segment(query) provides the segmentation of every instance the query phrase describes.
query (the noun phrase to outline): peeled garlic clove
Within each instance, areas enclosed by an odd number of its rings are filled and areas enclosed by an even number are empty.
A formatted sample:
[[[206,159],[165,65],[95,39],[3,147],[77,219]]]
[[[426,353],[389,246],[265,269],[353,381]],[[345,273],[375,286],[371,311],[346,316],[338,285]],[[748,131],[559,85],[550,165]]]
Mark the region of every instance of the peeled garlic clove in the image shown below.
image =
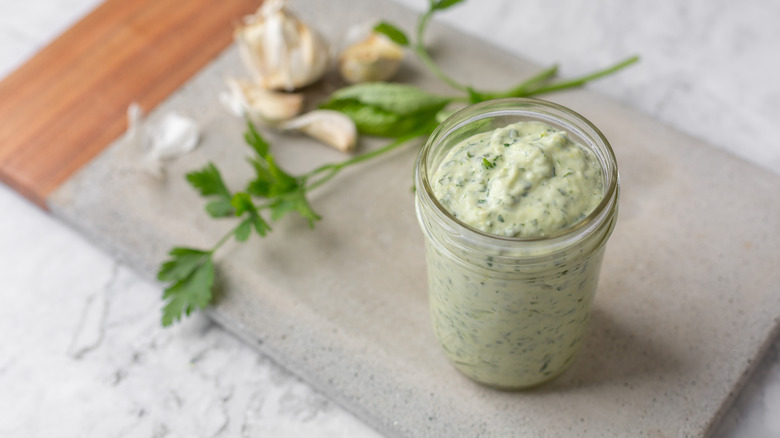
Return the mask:
[[[315,110],[293,119],[286,122],[280,126],[281,129],[286,130],[300,131],[329,145],[343,152],[352,152],[355,148],[357,137],[357,131],[354,122],[347,116],[340,112],[331,110]]]
[[[387,81],[397,73],[404,55],[403,47],[394,42],[382,33],[371,32],[367,38],[346,48],[342,53],[339,59],[339,67],[341,75],[347,82],[354,83],[378,81]]]
[[[275,123],[289,119],[300,113],[302,109],[304,98],[303,94],[299,94],[270,91],[256,84],[230,79],[226,82],[232,94],[223,98],[223,103],[238,115],[246,115],[255,123]]]
[[[238,27],[234,33],[234,38],[237,43],[242,60],[258,84],[267,89],[292,91],[317,81],[327,70],[329,58],[329,47],[322,37],[285,8],[285,0],[265,0],[256,13],[245,18],[244,25]]]

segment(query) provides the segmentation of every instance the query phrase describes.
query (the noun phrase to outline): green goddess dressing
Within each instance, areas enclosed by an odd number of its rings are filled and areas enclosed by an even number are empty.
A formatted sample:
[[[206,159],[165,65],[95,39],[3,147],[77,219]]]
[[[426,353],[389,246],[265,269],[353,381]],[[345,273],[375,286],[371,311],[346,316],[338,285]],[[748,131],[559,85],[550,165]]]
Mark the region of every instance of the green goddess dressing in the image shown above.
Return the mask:
[[[509,266],[497,272],[492,256],[472,256],[464,263],[453,263],[438,245],[427,242],[431,311],[435,332],[447,356],[460,371],[473,379],[493,386],[511,388],[531,386],[554,377],[570,364],[579,348],[586,326],[597,283],[601,257],[590,258],[575,254],[565,259],[521,268]],[[567,133],[539,121],[517,123],[470,137],[451,148],[429,178],[432,191],[442,206],[460,221],[486,233],[507,237],[538,238],[563,233],[588,216],[605,196],[603,172],[594,154],[570,139]]]
[[[547,236],[568,228],[585,218],[596,207],[603,197],[601,168],[593,155],[571,140],[566,133],[541,122],[520,122],[472,137],[451,149],[431,178],[434,193],[440,202],[459,220],[485,232],[507,237],[532,237]]]

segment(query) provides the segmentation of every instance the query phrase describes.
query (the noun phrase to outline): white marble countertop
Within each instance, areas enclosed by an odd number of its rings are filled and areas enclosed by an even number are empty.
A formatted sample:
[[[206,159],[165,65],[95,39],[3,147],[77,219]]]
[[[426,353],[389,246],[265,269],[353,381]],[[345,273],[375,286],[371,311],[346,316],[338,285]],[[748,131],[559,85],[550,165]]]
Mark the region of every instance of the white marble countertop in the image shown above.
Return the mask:
[[[0,437],[166,437],[378,437],[369,427],[202,316],[196,316],[170,330],[159,327],[160,285],[147,283],[63,225],[0,184],[0,303]],[[640,67],[592,87],[597,90],[724,149],[780,174],[780,84],[771,79],[780,66],[775,53],[780,41],[780,3],[768,1],[627,2],[599,0],[582,7],[574,0],[511,2],[507,0],[482,0],[456,9],[442,18],[542,64],[559,61],[566,76],[586,71],[632,53],[644,56]],[[0,77],[4,76],[100,2],[96,0],[38,0],[34,2],[0,1]],[[714,437],[780,437],[780,340],[776,340],[723,420]],[[558,29],[559,39],[545,38],[546,29]],[[401,0],[419,8],[423,0]],[[510,41],[528,41],[515,47]]]

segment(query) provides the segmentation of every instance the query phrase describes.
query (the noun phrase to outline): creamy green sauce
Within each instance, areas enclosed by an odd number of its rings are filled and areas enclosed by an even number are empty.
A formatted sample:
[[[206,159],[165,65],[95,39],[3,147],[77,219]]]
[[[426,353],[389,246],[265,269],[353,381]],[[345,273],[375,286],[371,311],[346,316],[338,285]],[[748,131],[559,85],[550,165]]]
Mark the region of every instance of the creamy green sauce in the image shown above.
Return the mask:
[[[521,237],[545,236],[570,227],[580,221],[593,211],[603,197],[602,171],[595,157],[569,138],[567,134],[541,122],[521,122],[492,131],[476,135],[453,147],[443,159],[442,163],[430,179],[435,197],[459,220],[488,233],[504,236]]]
[[[553,378],[571,364],[579,349],[586,329],[597,285],[603,248],[589,260],[585,257],[563,264],[546,266],[546,272],[517,273],[512,277],[496,275],[487,259],[476,261],[473,269],[467,269],[453,264],[450,256],[442,253],[439,248],[427,241],[430,308],[434,331],[449,359],[461,372],[479,382],[502,388],[519,388],[531,386]]]
[[[463,252],[456,257],[436,242],[427,240],[431,314],[435,332],[447,356],[460,371],[477,381],[498,387],[515,388],[531,386],[550,379],[564,370],[574,359],[585,331],[597,284],[603,247],[591,255],[577,251],[562,258],[532,265],[496,265],[494,256],[508,255]],[[573,226],[593,211],[604,195],[602,170],[593,154],[569,139],[566,133],[539,122],[523,122],[474,136],[453,147],[430,178],[436,198],[458,219],[485,232],[505,236],[529,237],[550,235]]]

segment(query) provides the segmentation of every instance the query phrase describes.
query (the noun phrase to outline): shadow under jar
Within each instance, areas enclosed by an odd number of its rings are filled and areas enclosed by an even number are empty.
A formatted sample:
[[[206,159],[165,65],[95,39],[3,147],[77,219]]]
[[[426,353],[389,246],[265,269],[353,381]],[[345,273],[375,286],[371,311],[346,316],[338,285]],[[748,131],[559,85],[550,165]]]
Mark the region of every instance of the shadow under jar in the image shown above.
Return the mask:
[[[584,337],[596,289],[605,246],[616,222],[619,187],[617,163],[611,147],[598,129],[577,113],[559,105],[535,99],[504,99],[477,104],[463,109],[444,121],[431,135],[419,154],[415,172],[417,217],[425,237],[428,272],[430,309],[434,330],[446,356],[459,371],[477,382],[502,389],[522,389],[548,381],[563,372],[574,360]],[[480,137],[504,135],[509,127],[529,125],[550,127],[547,131],[571,141],[575,153],[588,159],[595,196],[592,209],[564,221],[547,221],[548,228],[538,227],[529,235],[509,230],[495,235],[487,225],[508,222],[496,211],[485,212],[484,200],[474,191],[489,191],[500,183],[488,179],[480,190],[462,182],[464,174],[475,182],[501,163],[503,173],[517,172],[502,182],[505,193],[512,193],[511,184],[526,184],[531,180],[545,189],[525,197],[521,195],[488,200],[492,204],[511,203],[514,209],[536,201],[536,212],[525,212],[523,218],[535,223],[546,221],[552,203],[565,216],[565,202],[578,202],[577,196],[587,196],[569,181],[560,188],[561,203],[553,197],[552,185],[559,179],[581,172],[580,168],[566,172],[566,165],[544,151],[536,153],[535,136],[521,146],[538,155],[533,163],[545,165],[531,169],[502,161],[505,156],[470,148]],[[442,183],[440,167],[451,165],[456,148],[469,155],[461,160],[472,168],[460,173],[454,190],[464,190],[439,199],[434,186]],[[469,224],[465,218],[471,215],[451,211],[450,198],[475,211],[485,222]],[[514,147],[509,140],[497,140],[505,143],[495,148]],[[517,129],[508,131],[517,138]]]

